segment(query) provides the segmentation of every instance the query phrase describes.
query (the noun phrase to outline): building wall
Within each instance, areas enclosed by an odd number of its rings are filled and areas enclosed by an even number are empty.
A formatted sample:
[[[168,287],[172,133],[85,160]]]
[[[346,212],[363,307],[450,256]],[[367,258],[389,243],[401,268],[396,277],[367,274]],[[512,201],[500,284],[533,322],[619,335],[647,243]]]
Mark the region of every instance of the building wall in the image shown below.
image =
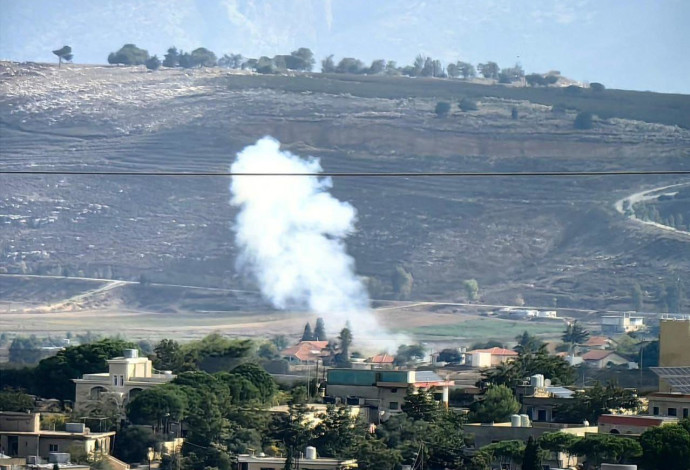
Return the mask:
[[[676,417],[680,419],[690,417],[690,394],[680,394],[676,397],[658,396],[653,395],[649,396],[649,414],[657,416],[665,416]]]
[[[37,432],[40,428],[40,414],[36,413],[1,412],[0,413],[0,430],[5,431],[28,432]]]
[[[101,453],[108,454],[110,447],[110,436],[94,437],[76,437],[68,435],[62,436],[20,435],[14,435],[10,433],[5,433],[0,436],[0,446],[6,452],[12,452],[10,445],[13,436],[17,437],[18,444],[16,457],[26,457],[32,455],[39,455],[42,459],[47,459],[51,452],[72,452],[77,448],[89,454],[94,453]]]
[[[660,320],[660,346],[659,367],[671,367],[690,366],[690,325],[690,320]],[[659,382],[659,392],[665,392],[673,390],[667,383],[660,379]]]

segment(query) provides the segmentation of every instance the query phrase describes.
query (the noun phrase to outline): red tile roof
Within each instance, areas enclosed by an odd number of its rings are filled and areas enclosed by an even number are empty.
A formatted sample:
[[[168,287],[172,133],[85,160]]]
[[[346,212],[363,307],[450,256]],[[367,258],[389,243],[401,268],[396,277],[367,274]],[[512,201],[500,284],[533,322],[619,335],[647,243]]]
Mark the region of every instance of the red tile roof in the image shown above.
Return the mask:
[[[582,356],[582,360],[591,360],[595,361],[602,360],[615,352],[608,350],[591,350]]]
[[[371,363],[380,364],[390,364],[394,362],[395,357],[386,353],[382,353],[384,354],[379,354],[372,357],[367,360],[367,362]]]
[[[518,356],[518,353],[512,350],[498,347],[494,347],[489,349],[480,349],[469,351],[469,353],[489,353],[496,356]]]
[[[282,357],[294,357],[302,361],[311,361],[329,354],[322,351],[328,347],[328,341],[303,341],[280,352]]]
[[[589,338],[589,340],[584,344],[587,346],[604,346],[608,345],[611,340],[607,337],[603,336],[593,336]]]

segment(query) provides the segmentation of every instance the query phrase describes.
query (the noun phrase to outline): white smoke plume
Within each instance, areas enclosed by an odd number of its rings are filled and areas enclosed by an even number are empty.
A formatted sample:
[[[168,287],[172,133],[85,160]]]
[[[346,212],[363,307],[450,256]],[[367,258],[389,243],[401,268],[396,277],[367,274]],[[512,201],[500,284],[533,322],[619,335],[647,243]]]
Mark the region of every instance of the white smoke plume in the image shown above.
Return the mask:
[[[252,273],[258,282],[262,293],[278,309],[305,309],[325,317],[327,327],[334,330],[342,328],[347,320],[352,326],[355,339],[368,337],[382,333],[369,307],[368,294],[361,280],[355,273],[354,259],[347,254],[344,239],[354,231],[356,211],[350,204],[337,200],[328,191],[332,186],[331,178],[312,176],[271,176],[270,174],[320,173],[322,169],[319,160],[311,157],[304,159],[280,149],[280,143],[273,138],[265,137],[240,152],[231,167],[231,173],[261,173],[261,176],[233,176],[230,187],[232,195],[231,204],[240,209],[235,222],[236,244],[240,251],[238,262],[239,267]]]

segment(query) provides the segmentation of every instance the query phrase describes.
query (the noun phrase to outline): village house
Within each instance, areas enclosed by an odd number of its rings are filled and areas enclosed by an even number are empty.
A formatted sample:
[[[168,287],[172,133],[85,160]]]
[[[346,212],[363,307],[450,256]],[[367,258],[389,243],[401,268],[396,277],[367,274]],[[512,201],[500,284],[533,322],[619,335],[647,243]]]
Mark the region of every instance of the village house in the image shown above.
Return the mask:
[[[635,316],[628,312],[621,315],[606,315],[601,317],[601,327],[603,335],[611,335],[622,334],[642,330],[644,327],[644,318],[639,316]]]
[[[518,355],[518,353],[512,350],[498,347],[494,347],[489,349],[478,349],[470,351],[466,353],[467,363],[473,367],[481,368],[486,367],[494,367],[515,359]]]
[[[77,452],[81,454],[93,456],[98,455],[108,455],[115,432],[105,432],[93,433],[81,423],[67,423],[65,431],[40,430],[40,413],[0,412],[0,448],[5,455],[16,458],[26,458],[30,456],[37,456],[41,459],[48,460],[52,454]]]
[[[454,385],[454,381],[444,380],[435,373],[430,371],[386,370],[354,369],[331,369],[327,371],[326,402],[334,403],[339,401],[351,405],[358,405],[371,407],[378,411],[373,415],[385,420],[389,414],[400,413],[409,386],[416,390],[423,389],[432,391],[436,400],[448,407],[448,393],[449,387]]]
[[[95,404],[110,401],[120,409],[139,392],[169,382],[176,377],[170,372],[157,373],[153,368],[152,361],[145,357],[139,357],[137,350],[129,349],[124,351],[124,356],[108,360],[109,372],[86,374],[80,379],[73,379],[76,385],[75,410],[84,410]]]
[[[301,341],[293,346],[287,348],[281,351],[281,357],[286,360],[291,364],[312,364],[330,355],[328,349],[328,341]]]
[[[629,361],[612,351],[608,350],[593,349],[581,356],[584,363],[593,368],[602,369],[614,365],[619,365],[628,364]]]

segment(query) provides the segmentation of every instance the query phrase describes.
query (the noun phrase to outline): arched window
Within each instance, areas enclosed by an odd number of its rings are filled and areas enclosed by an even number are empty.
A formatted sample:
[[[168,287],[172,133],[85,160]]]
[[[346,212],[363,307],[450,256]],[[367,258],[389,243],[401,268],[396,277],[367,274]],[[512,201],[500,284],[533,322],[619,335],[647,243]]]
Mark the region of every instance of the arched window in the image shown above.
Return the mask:
[[[621,432],[616,429],[612,429],[610,432],[610,434],[621,434],[619,433]]]
[[[92,400],[100,400],[105,393],[107,393],[107,389],[101,386],[96,386],[92,388],[91,388],[90,392],[89,397]]]
[[[132,388],[129,392],[129,400],[131,400],[135,398],[137,394],[138,394],[144,390],[141,388]]]

